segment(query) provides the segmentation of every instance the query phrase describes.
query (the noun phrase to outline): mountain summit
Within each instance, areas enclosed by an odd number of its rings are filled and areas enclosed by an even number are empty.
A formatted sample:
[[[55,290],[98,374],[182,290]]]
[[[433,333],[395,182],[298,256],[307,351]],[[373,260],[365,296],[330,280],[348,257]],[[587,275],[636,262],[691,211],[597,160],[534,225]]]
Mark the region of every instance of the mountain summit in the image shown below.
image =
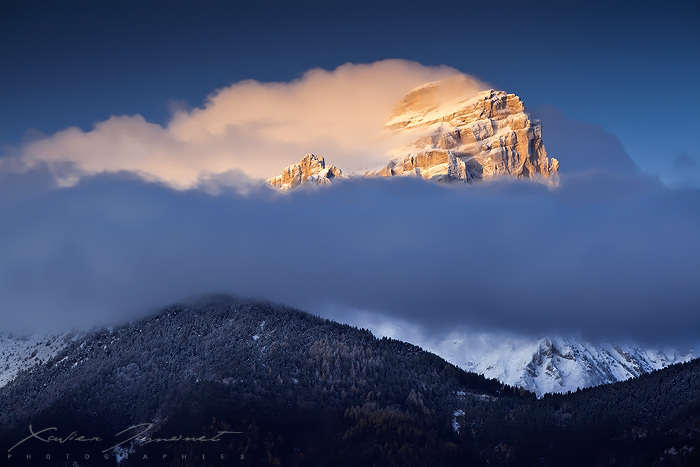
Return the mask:
[[[341,170],[334,166],[326,167],[325,160],[323,157],[312,154],[308,154],[298,163],[287,166],[281,175],[267,180],[270,184],[281,191],[286,191],[304,184],[323,185],[330,183],[335,178],[340,178],[343,176]]]
[[[547,156],[543,141],[540,120],[530,120],[520,99],[517,95],[491,89],[475,94],[463,91],[454,78],[425,84],[413,89],[396,105],[385,126],[386,130],[394,133],[398,140],[410,142],[392,150],[392,154],[400,154],[383,165],[362,174],[369,177],[416,176],[435,181],[450,182],[471,182],[501,176],[536,179],[552,185],[558,185],[558,160]],[[276,188],[286,190],[306,183],[325,184],[339,176],[340,170],[332,166],[326,170],[324,159],[314,155],[307,155],[301,162],[287,167],[282,175],[268,180]]]
[[[557,184],[558,163],[556,159],[548,159],[542,139],[540,120],[531,121],[524,111],[524,105],[518,96],[491,89],[466,98],[439,98],[450,95],[441,89],[445,84],[441,81],[426,84],[411,91],[395,108],[385,127],[406,134],[416,133],[417,138],[406,147],[411,153],[402,158],[392,161],[375,174],[384,176],[399,175],[407,173],[441,181],[463,180],[468,182],[501,175],[519,177],[550,179],[550,183]]]

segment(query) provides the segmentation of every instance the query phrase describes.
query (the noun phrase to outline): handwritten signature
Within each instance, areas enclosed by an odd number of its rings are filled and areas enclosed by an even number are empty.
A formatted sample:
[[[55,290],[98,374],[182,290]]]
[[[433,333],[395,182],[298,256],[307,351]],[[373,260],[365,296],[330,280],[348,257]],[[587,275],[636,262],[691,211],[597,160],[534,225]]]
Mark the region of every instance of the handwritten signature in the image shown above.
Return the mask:
[[[165,438],[153,438],[146,436],[146,433],[154,427],[154,423],[141,423],[125,429],[115,435],[116,444],[106,449],[102,450],[103,454],[132,441],[144,445],[154,443],[171,442],[219,442],[221,436],[229,434],[240,434],[244,432],[236,431],[220,431],[213,437],[202,436],[198,437],[187,437],[182,435],[178,435]],[[57,427],[50,427],[38,431],[34,431],[33,426],[29,424],[29,429],[30,435],[20,441],[9,449],[8,453],[29,440],[35,439],[45,443],[55,443],[64,444],[68,442],[103,442],[102,438],[97,436],[89,437],[81,435],[74,431],[64,437],[50,435],[47,433],[59,431]],[[137,433],[123,440],[119,440],[120,437],[127,436],[131,430],[137,430]]]

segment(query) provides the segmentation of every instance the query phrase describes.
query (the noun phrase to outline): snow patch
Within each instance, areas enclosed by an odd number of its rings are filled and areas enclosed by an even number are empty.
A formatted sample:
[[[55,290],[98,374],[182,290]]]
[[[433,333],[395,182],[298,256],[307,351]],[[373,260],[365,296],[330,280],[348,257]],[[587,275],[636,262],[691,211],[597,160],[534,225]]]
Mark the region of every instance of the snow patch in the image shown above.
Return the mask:
[[[457,420],[457,417],[464,416],[465,414],[464,410],[460,409],[454,411],[453,416],[452,427],[455,432],[459,433],[460,427],[460,426]]]
[[[48,361],[60,352],[64,347],[79,336],[72,333],[60,333],[46,334],[38,333],[26,335],[16,335],[12,333],[0,333],[0,388],[12,381],[21,370],[29,371],[33,368]]]

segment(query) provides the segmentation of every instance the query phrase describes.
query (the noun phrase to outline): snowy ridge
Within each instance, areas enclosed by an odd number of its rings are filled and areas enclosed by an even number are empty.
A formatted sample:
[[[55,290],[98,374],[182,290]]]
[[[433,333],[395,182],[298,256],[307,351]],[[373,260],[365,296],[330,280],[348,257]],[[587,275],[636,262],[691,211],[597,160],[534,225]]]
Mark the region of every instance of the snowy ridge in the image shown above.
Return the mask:
[[[369,329],[378,337],[386,336],[415,344],[462,368],[533,392],[540,398],[549,393],[564,393],[582,388],[621,381],[697,358],[698,348],[653,348],[630,342],[591,342],[579,338],[558,336],[535,338],[491,332],[454,332],[442,339],[426,339],[422,332],[408,324],[367,318],[352,324]],[[27,371],[50,360],[72,341],[80,338],[81,334],[72,333],[17,335],[0,333],[0,389],[15,378],[20,371]],[[250,338],[257,341],[259,333]]]
[[[530,339],[491,334],[477,334],[473,335],[451,336],[433,347],[425,347],[466,370],[476,372],[514,386],[522,387],[533,392],[540,398],[547,393],[563,393],[589,387],[626,380],[677,363],[689,361],[697,357],[694,349],[679,350],[670,348],[662,349],[644,347],[634,343],[589,342],[581,339],[568,337],[544,337],[540,339]]]
[[[523,388],[533,392],[540,398],[549,393],[561,393],[625,380],[679,363],[697,359],[698,348],[654,348],[631,342],[591,342],[581,338],[556,336],[533,338],[502,333],[467,331],[454,332],[441,339],[427,339],[421,331],[406,323],[391,322],[366,316],[359,323],[352,323],[369,329],[377,336],[384,336],[406,341],[419,346],[466,370],[496,379],[506,384]]]
[[[70,342],[79,336],[73,333],[35,334],[25,335],[18,335],[11,333],[0,333],[0,389],[16,377],[20,370],[28,370],[51,359]]]

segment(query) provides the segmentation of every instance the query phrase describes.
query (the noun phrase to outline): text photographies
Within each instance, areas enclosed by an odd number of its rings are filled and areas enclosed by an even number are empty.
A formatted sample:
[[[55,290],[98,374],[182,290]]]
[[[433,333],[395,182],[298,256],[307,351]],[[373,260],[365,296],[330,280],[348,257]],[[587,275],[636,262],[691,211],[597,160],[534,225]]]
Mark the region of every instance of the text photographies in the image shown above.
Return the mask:
[[[213,443],[220,442],[223,437],[243,433],[236,431],[219,431],[213,436],[200,436],[196,437],[180,435],[161,437],[151,437],[146,434],[155,427],[153,423],[141,423],[130,427],[115,434],[111,439],[101,436],[89,436],[73,431],[64,436],[57,435],[58,427],[52,427],[36,430],[29,424],[29,435],[8,449],[6,457],[7,461],[19,461],[60,460],[52,458],[52,453],[43,454],[38,456],[34,453],[25,453],[19,454],[16,449],[22,445],[36,447],[38,442],[53,447],[64,445],[80,446],[90,446],[92,450],[99,449],[99,456],[106,460],[112,457],[123,459],[135,454],[134,445],[141,446],[166,443],[171,446],[178,443]],[[65,453],[60,455],[61,460],[68,461],[81,459],[89,460],[96,455],[92,453],[78,454]],[[193,460],[192,457],[199,457],[203,460],[208,460],[205,454],[179,454],[180,460]],[[178,457],[172,454],[159,454],[159,459],[164,460],[169,457]],[[227,460],[227,455],[223,453],[216,456],[221,460]],[[148,460],[148,454],[141,454],[139,459]],[[53,453],[54,458],[59,455]]]

